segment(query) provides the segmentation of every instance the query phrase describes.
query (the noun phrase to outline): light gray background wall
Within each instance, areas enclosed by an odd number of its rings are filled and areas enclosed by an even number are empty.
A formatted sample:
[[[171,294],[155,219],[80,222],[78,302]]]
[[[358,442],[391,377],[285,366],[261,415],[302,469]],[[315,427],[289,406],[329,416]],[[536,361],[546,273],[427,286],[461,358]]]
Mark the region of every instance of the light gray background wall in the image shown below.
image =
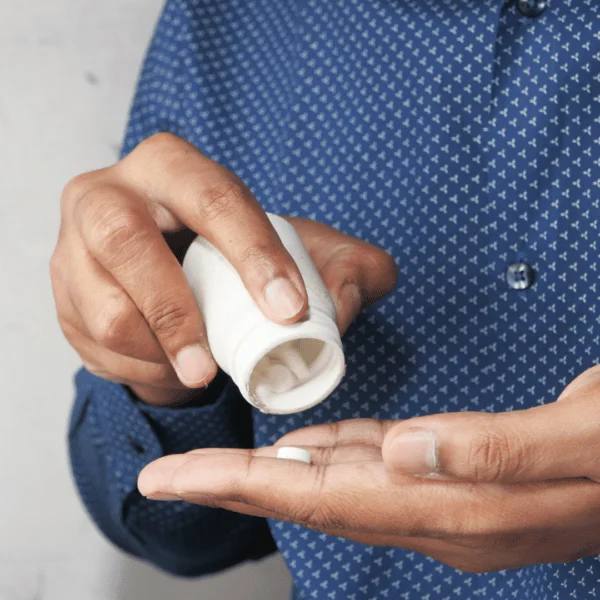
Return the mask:
[[[0,600],[236,600],[282,600],[288,597],[289,581],[287,572],[279,556],[257,565],[247,565],[219,576],[192,582],[169,578],[113,549],[97,532],[82,509],[70,480],[64,437],[72,395],[71,375],[78,366],[78,358],[63,339],[55,319],[47,266],[57,235],[59,194],[65,182],[75,174],[114,162],[139,66],[162,0],[0,0],[0,375],[2,383],[0,433]]]

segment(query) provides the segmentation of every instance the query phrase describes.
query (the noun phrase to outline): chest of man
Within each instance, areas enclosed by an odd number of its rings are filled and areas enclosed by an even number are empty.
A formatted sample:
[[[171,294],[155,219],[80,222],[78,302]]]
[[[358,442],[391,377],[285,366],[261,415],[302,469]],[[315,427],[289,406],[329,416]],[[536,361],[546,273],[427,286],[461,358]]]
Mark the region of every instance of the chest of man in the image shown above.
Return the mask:
[[[597,242],[600,183],[600,10],[593,0],[562,0],[530,16],[499,0],[439,0],[251,1],[199,2],[188,0],[168,6],[153,46],[154,59],[142,77],[143,103],[139,119],[152,127],[179,133],[244,179],[268,211],[314,218],[387,249],[396,259],[400,275],[395,292],[359,317],[344,339],[348,369],[344,381],[330,398],[310,411],[286,416],[255,414],[255,443],[265,445],[291,430],[315,423],[360,417],[396,419],[443,411],[470,410],[503,411],[553,401],[574,376],[600,361]],[[464,598],[509,596],[518,587],[522,598],[570,598],[576,585],[595,585],[595,561],[581,561],[572,567],[537,566],[519,573],[467,576],[403,551],[364,547],[277,521],[271,529],[305,598]]]

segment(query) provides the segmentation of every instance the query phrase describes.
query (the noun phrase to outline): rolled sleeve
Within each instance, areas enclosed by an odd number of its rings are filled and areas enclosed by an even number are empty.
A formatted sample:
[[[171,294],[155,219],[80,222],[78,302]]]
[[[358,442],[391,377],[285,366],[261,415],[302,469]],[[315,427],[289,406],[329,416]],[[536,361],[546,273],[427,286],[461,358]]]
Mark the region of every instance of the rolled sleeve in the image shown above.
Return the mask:
[[[139,402],[123,386],[97,378],[82,368],[75,377],[77,392],[69,430],[69,448],[74,479],[83,501],[92,518],[105,535],[126,552],[151,562],[162,569],[176,574],[190,576],[212,573],[245,560],[261,558],[276,549],[265,520],[218,509],[203,507],[181,502],[155,502],[142,497],[137,490],[137,477],[146,464],[164,455],[184,452],[199,447],[248,447],[253,439],[250,408],[242,399],[234,384],[227,377],[209,391],[215,397],[201,406],[173,409],[152,407]]]

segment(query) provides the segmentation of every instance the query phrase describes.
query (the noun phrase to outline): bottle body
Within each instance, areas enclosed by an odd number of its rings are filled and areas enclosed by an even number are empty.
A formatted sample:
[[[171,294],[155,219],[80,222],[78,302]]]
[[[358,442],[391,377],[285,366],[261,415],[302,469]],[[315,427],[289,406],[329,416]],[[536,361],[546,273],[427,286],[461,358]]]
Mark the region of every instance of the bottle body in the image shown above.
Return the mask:
[[[204,318],[211,351],[221,369],[231,376],[246,400],[263,412],[284,414],[305,410],[324,400],[337,386],[344,375],[345,365],[342,343],[337,329],[335,307],[328,291],[294,227],[280,216],[267,214],[286,248],[298,266],[308,292],[309,307],[307,315],[299,322],[289,325],[276,324],[265,317],[255,304],[236,271],[221,253],[205,239],[198,236],[188,250],[183,262],[183,268]]]

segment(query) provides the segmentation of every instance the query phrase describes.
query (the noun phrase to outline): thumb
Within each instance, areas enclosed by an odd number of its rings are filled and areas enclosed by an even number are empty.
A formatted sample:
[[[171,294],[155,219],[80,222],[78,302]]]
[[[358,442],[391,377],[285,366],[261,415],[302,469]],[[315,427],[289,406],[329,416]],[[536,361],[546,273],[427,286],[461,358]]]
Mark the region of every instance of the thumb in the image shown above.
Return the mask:
[[[388,469],[398,473],[422,477],[479,482],[519,482],[577,477],[586,477],[600,482],[600,394],[596,392],[568,401],[561,401],[527,410],[495,414],[467,412],[434,415],[403,421],[391,428],[384,439],[382,455]]]
[[[369,306],[390,292],[396,284],[397,276],[397,268],[391,256],[377,247],[361,242],[360,244],[339,246],[320,269],[321,276],[333,299],[337,314],[337,322],[340,333],[344,333],[361,310]]]
[[[398,276],[398,269],[392,256],[387,252],[372,244],[341,232],[325,224],[308,219],[293,217],[285,217],[296,229],[320,274],[334,302],[337,313],[337,322],[339,330],[343,334],[360,311],[387,295],[395,287]]]

